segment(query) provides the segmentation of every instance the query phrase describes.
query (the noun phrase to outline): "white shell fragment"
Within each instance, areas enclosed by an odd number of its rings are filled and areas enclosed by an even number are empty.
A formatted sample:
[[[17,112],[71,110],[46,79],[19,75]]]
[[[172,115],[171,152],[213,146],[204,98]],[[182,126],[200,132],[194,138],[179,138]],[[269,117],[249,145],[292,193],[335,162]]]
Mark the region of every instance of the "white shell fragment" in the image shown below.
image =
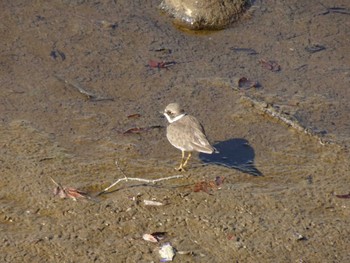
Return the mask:
[[[162,245],[159,251],[159,254],[161,258],[160,262],[167,262],[172,261],[175,255],[175,250],[171,245],[170,243],[166,243]]]
[[[163,203],[155,201],[149,200],[145,200],[143,201],[145,205],[154,206],[162,206],[163,204]]]
[[[145,234],[141,237],[146,241],[147,241],[151,242],[156,243],[158,242],[157,237],[156,239],[153,235],[149,234]]]

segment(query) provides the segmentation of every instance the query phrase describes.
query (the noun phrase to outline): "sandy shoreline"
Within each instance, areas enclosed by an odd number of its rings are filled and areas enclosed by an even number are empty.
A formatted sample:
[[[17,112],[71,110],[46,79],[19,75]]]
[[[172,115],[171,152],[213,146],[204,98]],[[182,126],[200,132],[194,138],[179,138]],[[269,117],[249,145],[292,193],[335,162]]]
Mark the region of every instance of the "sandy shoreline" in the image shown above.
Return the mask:
[[[1,45],[0,136],[1,255],[0,262],[158,262],[158,245],[142,240],[143,233],[167,232],[165,242],[170,242],[177,250],[189,252],[175,257],[174,262],[345,262],[350,261],[349,244],[349,199],[340,197],[349,193],[349,77],[350,71],[349,14],[332,12],[331,7],[350,9],[347,1],[306,1],[283,1],[256,1],[253,15],[224,30],[208,34],[190,34],[177,30],[168,18],[157,10],[158,1],[136,3],[105,1],[94,3],[86,1],[39,1],[35,2],[7,1],[1,3]],[[250,147],[250,158],[233,160],[243,165],[251,162],[265,176],[252,176],[238,170],[212,164],[202,165],[202,157],[196,155],[186,178],[165,181],[153,185],[131,182],[118,186],[110,193],[99,197],[97,201],[61,199],[53,196],[51,177],[65,186],[75,187],[95,194],[123,176],[114,164],[117,159],[127,176],[152,179],[176,175],[173,167],[178,164],[180,153],[169,144],[165,136],[166,120],[159,114],[169,102],[178,101],[202,122],[212,143],[243,142]],[[331,143],[322,146],[319,139],[292,128],[258,110],[242,100],[243,96],[261,99]],[[195,191],[196,185],[212,182],[217,176],[225,178],[219,189],[209,187],[208,191]],[[238,88],[233,84],[243,77],[259,83],[261,88]],[[149,60],[177,62],[167,69],[149,68]],[[261,60],[277,62],[281,69],[275,72],[262,64]],[[143,200],[154,200],[166,204],[158,207],[144,205]],[[91,100],[77,86],[99,98],[110,98],[114,100]],[[139,133],[123,133],[134,128],[142,128]],[[324,49],[315,51],[321,45]]]

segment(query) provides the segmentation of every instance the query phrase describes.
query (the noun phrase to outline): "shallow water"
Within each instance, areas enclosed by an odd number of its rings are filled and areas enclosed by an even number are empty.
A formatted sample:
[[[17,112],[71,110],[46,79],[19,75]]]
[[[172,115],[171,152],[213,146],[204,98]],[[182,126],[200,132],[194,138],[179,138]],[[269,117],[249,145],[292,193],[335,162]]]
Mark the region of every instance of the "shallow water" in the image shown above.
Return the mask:
[[[157,245],[142,240],[142,234],[166,230],[168,240],[178,251],[189,251],[186,255],[176,255],[174,262],[274,262],[349,262],[349,201],[335,196],[349,193],[349,69],[349,14],[338,13],[322,14],[331,6],[350,8],[345,1],[303,2],[289,1],[256,1],[249,16],[226,30],[202,35],[179,31],[157,8],[158,2],[104,2],[66,1],[36,2],[6,1],[1,3],[1,57],[0,124],[1,162],[0,198],[1,262],[78,262],[147,262],[158,261]],[[179,101],[186,110],[202,122],[209,138],[218,147],[235,142],[237,147],[216,156],[226,161],[225,166],[215,164],[208,156],[194,155],[185,178],[163,181],[155,185],[131,182],[118,184],[111,192],[98,198],[98,202],[63,200],[53,196],[51,177],[61,184],[96,193],[123,176],[115,165],[115,160],[128,176],[152,179],[180,174],[172,168],[180,162],[181,153],[168,143],[165,136],[166,121],[159,113],[168,103]],[[250,106],[242,100],[243,96],[259,97],[295,118],[306,128],[312,129],[331,144],[322,145],[318,138],[300,132]],[[219,189],[195,192],[194,187],[203,181],[212,182],[218,176],[226,177]],[[234,88],[235,80],[244,76],[260,83],[263,88],[243,90]],[[167,69],[155,69],[147,66],[150,59],[178,62]],[[277,61],[282,71],[273,72],[261,66],[260,59]],[[110,97],[115,100],[91,101],[76,88],[81,87],[97,96]],[[159,207],[143,206],[144,199],[154,199],[167,204]],[[147,128],[159,126],[137,134],[123,134],[131,128]],[[253,176],[241,168],[247,165],[265,176]],[[313,53],[304,49],[316,45],[326,46],[325,50]],[[252,48],[258,53],[235,52],[232,48]],[[154,50],[161,48],[170,49],[171,53]],[[140,117],[127,117],[137,113]]]

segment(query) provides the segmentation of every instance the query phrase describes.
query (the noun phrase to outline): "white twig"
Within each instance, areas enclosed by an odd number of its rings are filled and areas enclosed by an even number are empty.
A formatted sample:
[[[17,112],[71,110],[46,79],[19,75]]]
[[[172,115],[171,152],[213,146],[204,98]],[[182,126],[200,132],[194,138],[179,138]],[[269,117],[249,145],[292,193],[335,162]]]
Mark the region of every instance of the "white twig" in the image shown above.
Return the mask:
[[[166,177],[155,179],[149,179],[137,178],[127,177],[127,176],[124,172],[119,166],[117,161],[116,160],[116,165],[119,171],[123,174],[124,178],[121,178],[97,194],[100,195],[106,192],[119,183],[123,181],[128,181],[128,180],[132,181],[136,181],[148,183],[154,183],[162,181],[167,180],[173,179],[180,178],[184,177],[184,175],[177,175]]]

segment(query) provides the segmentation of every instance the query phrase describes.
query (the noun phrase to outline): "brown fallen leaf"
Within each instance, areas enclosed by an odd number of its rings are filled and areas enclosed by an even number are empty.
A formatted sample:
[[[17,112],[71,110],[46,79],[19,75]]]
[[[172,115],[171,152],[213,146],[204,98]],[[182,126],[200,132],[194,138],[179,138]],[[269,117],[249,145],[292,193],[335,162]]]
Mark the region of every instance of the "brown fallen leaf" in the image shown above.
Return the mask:
[[[222,185],[224,181],[225,177],[223,176],[217,176],[215,179],[215,183],[217,187],[218,185],[218,187]]]
[[[334,195],[338,198],[347,199],[350,199],[350,192],[349,194],[339,195]]]
[[[277,72],[281,70],[281,66],[275,61],[269,60],[269,61],[263,59],[259,60],[259,61],[263,67],[274,72]]]
[[[155,68],[162,69],[160,68],[169,69],[167,68],[176,64],[176,62],[174,61],[167,62],[165,61],[161,61],[149,60],[148,66],[152,67],[150,68]]]
[[[236,237],[233,233],[229,233],[227,236],[227,240],[232,240],[236,239]]]
[[[90,199],[91,198],[87,192],[82,191],[75,188],[69,187],[64,187],[59,183],[58,183],[51,178],[52,182],[53,181],[56,186],[53,191],[54,195],[60,197],[61,199],[70,198],[74,200],[75,202],[77,199],[78,198],[86,198]]]
[[[54,193],[55,197],[56,195],[63,199],[66,198],[72,198],[75,202],[77,198],[90,198],[88,194],[88,193],[82,191],[75,188],[67,187],[62,188],[58,186],[54,189]]]
[[[205,192],[209,194],[210,191],[216,188],[216,186],[214,182],[201,181],[201,182],[196,183],[193,190],[195,192],[201,192],[201,191]]]
[[[78,198],[90,198],[89,194],[85,192],[74,188],[68,187],[63,187],[57,186],[54,190],[54,194],[55,196],[59,196],[61,199],[70,198],[74,200],[75,202],[77,199]]]
[[[196,192],[200,192],[202,191],[207,193],[210,194],[210,191],[217,190],[222,184],[224,180],[224,177],[222,176],[218,176],[212,181],[203,181],[197,182],[194,186],[193,191]]]
[[[129,119],[133,118],[137,118],[141,117],[141,114],[136,113],[134,114],[128,115],[127,118]]]

